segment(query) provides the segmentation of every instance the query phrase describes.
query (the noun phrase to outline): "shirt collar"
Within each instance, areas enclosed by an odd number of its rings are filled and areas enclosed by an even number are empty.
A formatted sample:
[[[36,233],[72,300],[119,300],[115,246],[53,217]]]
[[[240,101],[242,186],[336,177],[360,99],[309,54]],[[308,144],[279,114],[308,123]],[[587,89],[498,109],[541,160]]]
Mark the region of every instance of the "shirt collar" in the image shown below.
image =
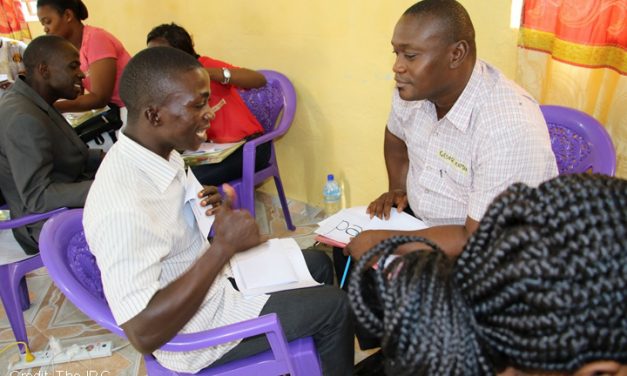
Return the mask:
[[[477,103],[475,99],[479,91],[484,70],[484,63],[477,59],[470,78],[462,93],[456,101],[450,111],[446,114],[445,118],[455,126],[459,130],[463,132],[466,130],[470,123],[470,119],[475,105]]]
[[[169,187],[178,175],[182,180],[185,176],[183,160],[178,152],[172,149],[168,161],[160,156],[139,144],[125,135],[123,131],[121,131],[115,146],[117,146],[123,154],[127,156],[132,163],[136,165],[139,170],[143,171],[159,190],[162,194]]]
[[[54,108],[45,101],[41,95],[34,90],[25,80],[24,76],[20,75],[15,81],[11,88],[13,90],[29,98],[39,107],[48,114],[55,113],[59,114]]]

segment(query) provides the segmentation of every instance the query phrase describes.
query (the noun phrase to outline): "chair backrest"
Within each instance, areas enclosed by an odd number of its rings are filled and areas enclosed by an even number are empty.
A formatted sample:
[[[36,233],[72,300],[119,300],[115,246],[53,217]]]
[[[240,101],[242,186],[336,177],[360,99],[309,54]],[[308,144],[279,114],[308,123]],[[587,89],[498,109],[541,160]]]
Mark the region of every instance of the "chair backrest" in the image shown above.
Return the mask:
[[[85,239],[82,225],[83,209],[73,209],[60,214],[47,221],[40,236],[40,254],[51,278],[62,293],[78,308],[100,325],[118,335],[124,337],[124,333],[114,320],[103,293],[99,270],[94,257],[91,253]]]
[[[285,134],[289,129],[294,119],[296,108],[296,95],[294,87],[289,79],[281,73],[269,70],[259,70],[265,76],[267,83],[263,88],[241,91],[240,94],[247,105],[263,126],[266,134],[245,142],[243,150],[242,178],[228,182],[237,190],[240,207],[248,210],[254,217],[255,213],[255,201],[254,196],[255,186],[273,176],[288,229],[294,230],[295,228],[292,222],[279,171],[274,144],[275,139]],[[261,145],[270,143],[270,156],[266,166],[259,169],[256,157]]]
[[[553,151],[556,157],[558,168],[560,174],[567,174],[589,172],[599,173],[614,176],[616,167],[616,154],[611,138],[603,126],[591,116],[583,112],[568,107],[549,105],[541,105],[541,109],[548,126]]]
[[[2,245],[2,249],[0,249],[0,265],[5,265],[23,260],[24,260],[33,256],[26,254],[22,248],[15,239],[10,231],[17,228],[36,223],[47,219],[57,214],[67,210],[68,209],[63,207],[44,213],[29,214],[18,218],[4,219],[4,216],[0,217],[0,244]],[[9,205],[3,202],[0,206],[0,210],[10,210]],[[0,190],[0,198],[2,194]]]
[[[261,88],[245,90],[240,90],[240,95],[247,106],[263,127],[265,132],[277,131],[281,134],[286,132],[293,120],[295,114],[296,100],[296,95],[294,87],[286,76],[278,72],[270,70],[260,70],[267,80],[267,84]]]

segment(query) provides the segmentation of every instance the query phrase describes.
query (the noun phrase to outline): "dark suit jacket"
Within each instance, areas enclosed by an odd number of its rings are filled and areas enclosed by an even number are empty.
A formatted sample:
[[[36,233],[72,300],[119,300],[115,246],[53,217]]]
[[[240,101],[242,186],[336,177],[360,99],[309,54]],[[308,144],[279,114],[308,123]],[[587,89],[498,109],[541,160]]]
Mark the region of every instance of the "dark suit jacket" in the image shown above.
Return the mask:
[[[97,149],[88,149],[61,114],[46,102],[27,84],[20,77],[6,93],[0,101],[0,190],[8,204],[14,219],[30,213],[43,213],[59,207],[82,207],[99,163],[101,150]],[[44,221],[14,230],[15,237],[27,253],[36,253],[39,236]]]

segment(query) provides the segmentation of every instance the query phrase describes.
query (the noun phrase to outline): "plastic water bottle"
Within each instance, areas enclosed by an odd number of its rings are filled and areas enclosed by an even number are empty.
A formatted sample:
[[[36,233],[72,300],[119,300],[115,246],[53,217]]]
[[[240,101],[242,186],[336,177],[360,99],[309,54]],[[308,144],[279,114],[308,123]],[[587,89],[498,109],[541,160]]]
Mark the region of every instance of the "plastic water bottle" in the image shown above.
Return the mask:
[[[324,205],[326,215],[329,216],[335,213],[340,210],[341,206],[341,199],[342,193],[341,189],[339,185],[335,180],[333,174],[329,174],[327,177],[327,181],[325,185],[323,191]]]

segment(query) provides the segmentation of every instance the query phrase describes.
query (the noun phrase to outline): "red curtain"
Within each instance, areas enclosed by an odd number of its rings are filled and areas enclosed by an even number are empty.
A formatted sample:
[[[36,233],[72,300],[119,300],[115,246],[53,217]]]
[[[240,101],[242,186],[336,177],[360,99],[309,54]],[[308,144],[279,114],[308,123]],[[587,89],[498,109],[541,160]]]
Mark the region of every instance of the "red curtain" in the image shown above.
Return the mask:
[[[31,40],[31,36],[30,31],[23,15],[20,1],[12,0],[0,0],[0,35],[10,38],[27,42]]]
[[[554,59],[565,63],[592,68],[607,68],[612,69],[623,75],[627,74],[627,1],[623,0],[525,0],[522,21],[520,47],[550,53]]]
[[[593,116],[603,124],[611,135],[617,154],[617,176],[627,179],[627,0],[525,0],[520,32],[516,80],[542,104],[555,104],[579,109]]]

